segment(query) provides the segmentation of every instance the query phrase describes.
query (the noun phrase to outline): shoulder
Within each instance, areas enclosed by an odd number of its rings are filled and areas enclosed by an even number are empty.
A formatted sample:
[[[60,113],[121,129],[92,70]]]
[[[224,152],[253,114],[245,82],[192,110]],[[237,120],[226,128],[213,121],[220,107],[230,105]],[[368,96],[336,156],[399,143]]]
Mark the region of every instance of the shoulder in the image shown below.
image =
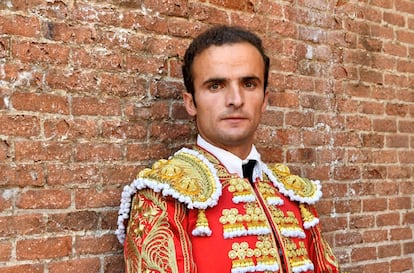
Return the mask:
[[[161,159],[154,163],[152,167],[142,170],[131,184],[124,187],[121,196],[120,208],[119,208],[116,234],[120,242],[123,243],[125,239],[126,222],[128,221],[133,197],[140,190],[147,189],[167,197],[171,197],[183,204],[189,209],[204,209],[215,206],[222,193],[222,187],[218,177],[217,172],[213,165],[207,158],[197,151],[183,148],[168,159]]]
[[[144,188],[150,188],[155,191],[160,192],[165,196],[170,196],[187,205],[188,208],[194,208],[203,209],[216,205],[222,189],[214,167],[203,155],[194,150],[183,148],[168,159],[163,159],[158,161],[153,164],[152,168],[148,168],[141,171],[134,183],[137,189]]]
[[[275,164],[268,166],[270,177],[274,184],[278,187],[280,192],[291,199],[293,201],[297,201],[301,203],[305,203],[311,205],[317,202],[322,196],[320,181],[316,180],[311,180],[307,178],[301,177],[297,175],[291,174],[290,169],[286,165],[282,164]]]

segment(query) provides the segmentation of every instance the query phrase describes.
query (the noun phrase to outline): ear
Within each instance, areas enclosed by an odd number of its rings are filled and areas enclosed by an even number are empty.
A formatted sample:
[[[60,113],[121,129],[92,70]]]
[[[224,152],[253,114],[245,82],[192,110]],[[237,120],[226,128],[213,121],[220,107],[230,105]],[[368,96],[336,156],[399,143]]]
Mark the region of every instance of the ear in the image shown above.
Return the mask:
[[[197,108],[196,108],[192,94],[188,92],[183,92],[183,99],[184,105],[188,114],[191,116],[195,116],[197,113]]]
[[[267,107],[268,103],[269,92],[267,91],[265,91],[263,103],[262,108],[262,113],[265,112]]]

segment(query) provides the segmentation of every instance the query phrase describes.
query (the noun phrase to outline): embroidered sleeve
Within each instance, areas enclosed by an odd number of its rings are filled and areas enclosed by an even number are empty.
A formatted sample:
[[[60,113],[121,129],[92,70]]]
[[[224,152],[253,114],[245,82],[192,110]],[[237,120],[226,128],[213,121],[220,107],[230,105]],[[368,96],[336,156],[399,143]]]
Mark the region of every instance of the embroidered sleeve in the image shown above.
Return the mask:
[[[329,245],[323,237],[321,233],[320,225],[316,224],[307,230],[307,237],[309,240],[309,244],[310,248],[309,255],[315,267],[314,270],[315,273],[339,273],[339,266],[335,256],[334,255],[332,250]],[[316,209],[312,206],[306,206],[306,209],[316,217],[317,217]]]
[[[124,246],[125,268],[125,273],[151,272],[168,273],[194,272],[194,263],[192,257],[191,246],[186,228],[187,223],[186,214],[186,209],[182,204],[171,198],[166,198],[150,189],[145,189],[138,192],[134,197],[132,203],[130,217],[126,231],[126,236]]]

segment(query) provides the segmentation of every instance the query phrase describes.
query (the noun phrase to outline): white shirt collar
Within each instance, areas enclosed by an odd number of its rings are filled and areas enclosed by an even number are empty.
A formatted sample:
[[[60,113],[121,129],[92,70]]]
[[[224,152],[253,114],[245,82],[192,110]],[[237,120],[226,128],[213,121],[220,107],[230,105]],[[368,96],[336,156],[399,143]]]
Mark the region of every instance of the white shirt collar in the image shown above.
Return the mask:
[[[209,143],[198,134],[197,141],[197,145],[201,147],[209,152],[215,156],[228,171],[231,174],[236,174],[243,178],[242,164],[247,162],[252,159],[257,161],[253,173],[253,181],[258,177],[262,178],[262,167],[263,161],[262,163],[260,155],[253,144],[252,148],[249,154],[245,159],[241,159],[237,156],[225,150],[215,146]]]

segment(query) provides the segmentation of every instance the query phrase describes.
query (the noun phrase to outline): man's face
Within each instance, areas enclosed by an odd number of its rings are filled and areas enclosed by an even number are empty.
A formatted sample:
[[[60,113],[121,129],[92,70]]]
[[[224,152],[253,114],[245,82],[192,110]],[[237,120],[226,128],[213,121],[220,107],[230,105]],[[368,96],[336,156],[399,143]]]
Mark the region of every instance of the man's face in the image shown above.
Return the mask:
[[[195,91],[194,96],[195,104],[190,93],[184,93],[184,102],[187,111],[191,116],[195,116],[199,133],[208,142],[244,158],[248,155],[254,140],[254,134],[260,121],[261,115],[266,107],[268,94],[263,92],[264,76],[264,61],[258,50],[253,46],[247,43],[238,43],[219,46],[211,46],[195,57],[192,68],[194,87]]]

